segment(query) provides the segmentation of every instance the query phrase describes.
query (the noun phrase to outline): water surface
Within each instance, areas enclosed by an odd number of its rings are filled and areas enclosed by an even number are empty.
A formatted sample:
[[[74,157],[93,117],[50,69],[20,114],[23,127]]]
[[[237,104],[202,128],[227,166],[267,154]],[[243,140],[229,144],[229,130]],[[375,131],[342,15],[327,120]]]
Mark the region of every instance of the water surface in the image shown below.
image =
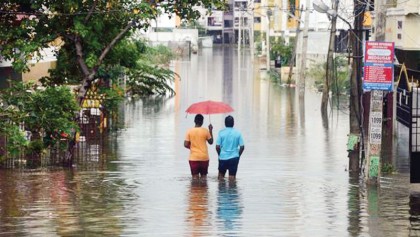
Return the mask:
[[[172,98],[156,97],[127,102],[124,107],[125,129],[111,136],[97,151],[96,158],[86,166],[78,165],[69,170],[18,171],[0,170],[0,236],[312,236],[419,236],[420,188],[409,184],[407,155],[404,151],[405,139],[400,139],[396,146],[400,151],[394,162],[400,172],[382,178],[380,188],[368,187],[349,177],[346,144],[349,127],[349,116],[346,110],[333,109],[329,117],[329,127],[324,126],[319,112],[321,95],[307,87],[304,100],[299,100],[296,88],[283,87],[270,81],[246,52],[238,55],[234,48],[215,48],[200,51],[189,60],[178,60],[171,66],[181,77],[173,83],[178,95]],[[209,99],[223,101],[230,104],[234,109],[235,127],[244,134],[245,150],[240,162],[236,182],[217,181],[217,158],[214,144],[210,148],[210,167],[207,181],[191,182],[188,163],[188,150],[182,147],[186,130],[194,125],[193,121],[194,115],[188,115],[184,112],[191,103]],[[223,125],[225,114],[205,116],[205,125],[213,124],[215,138]]]

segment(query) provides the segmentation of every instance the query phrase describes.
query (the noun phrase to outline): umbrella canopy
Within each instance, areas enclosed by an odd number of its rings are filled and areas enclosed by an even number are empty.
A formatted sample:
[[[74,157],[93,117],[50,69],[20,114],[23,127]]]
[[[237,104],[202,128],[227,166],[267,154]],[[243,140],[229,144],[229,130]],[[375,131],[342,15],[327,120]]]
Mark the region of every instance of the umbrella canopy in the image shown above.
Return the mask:
[[[233,108],[229,105],[225,103],[221,102],[208,100],[209,101],[204,101],[195,103],[189,106],[186,112],[192,114],[210,114],[225,113],[232,112]]]

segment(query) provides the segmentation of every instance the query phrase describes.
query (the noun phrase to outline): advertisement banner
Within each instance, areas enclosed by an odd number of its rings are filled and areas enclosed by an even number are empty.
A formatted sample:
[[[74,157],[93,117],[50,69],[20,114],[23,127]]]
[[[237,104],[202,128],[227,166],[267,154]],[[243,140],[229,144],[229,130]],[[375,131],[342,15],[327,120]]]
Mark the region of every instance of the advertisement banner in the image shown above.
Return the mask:
[[[394,72],[394,67],[393,63],[394,59],[394,42],[383,42],[367,41],[365,45],[364,65],[364,69],[363,90],[380,90],[391,91],[393,90]]]

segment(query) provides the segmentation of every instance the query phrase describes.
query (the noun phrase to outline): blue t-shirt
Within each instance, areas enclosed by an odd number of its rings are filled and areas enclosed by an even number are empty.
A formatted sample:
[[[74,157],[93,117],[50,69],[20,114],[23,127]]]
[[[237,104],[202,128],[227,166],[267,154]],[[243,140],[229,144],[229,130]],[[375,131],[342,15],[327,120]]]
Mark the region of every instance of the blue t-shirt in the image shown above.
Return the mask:
[[[239,150],[240,146],[244,146],[244,142],[241,133],[237,130],[231,127],[226,127],[219,132],[216,144],[220,146],[221,150],[219,157],[220,160],[227,160],[233,158],[239,157]]]

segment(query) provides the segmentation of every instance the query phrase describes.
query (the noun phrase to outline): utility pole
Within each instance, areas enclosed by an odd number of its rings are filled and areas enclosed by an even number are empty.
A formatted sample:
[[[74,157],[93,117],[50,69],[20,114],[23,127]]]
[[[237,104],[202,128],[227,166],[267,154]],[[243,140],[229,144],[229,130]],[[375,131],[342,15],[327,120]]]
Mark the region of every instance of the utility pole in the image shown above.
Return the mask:
[[[241,20],[242,8],[240,8],[239,20],[238,25],[239,25],[238,30],[238,43],[237,41],[238,47],[238,53],[240,52],[241,44]]]
[[[255,25],[254,20],[254,12],[252,9],[251,22],[251,28],[249,36],[250,34],[250,44],[251,56],[253,60],[254,58],[254,23]]]
[[[289,62],[289,72],[287,82],[290,86],[291,83],[293,72],[294,63],[296,56],[298,41],[299,36],[300,32],[301,17],[302,13],[303,6],[300,7],[299,16],[296,22],[298,22],[296,30],[296,35],[293,49],[292,56]],[[295,17],[297,16],[292,16]]]
[[[328,120],[325,119],[328,117],[328,106],[329,98],[330,84],[332,80],[334,73],[334,57],[336,26],[337,18],[337,14],[333,14],[335,15],[332,15],[331,24],[330,37],[329,42],[329,46],[327,56],[326,74],[325,81],[322,94],[321,105],[321,111],[324,122]],[[338,0],[335,0],[331,3],[333,3],[332,7],[333,11],[338,12]]]
[[[363,3],[359,0],[354,0],[354,9],[353,13],[354,17],[354,24],[352,38],[352,50],[353,54],[352,67],[352,73],[350,83],[350,136],[355,136],[359,138],[359,143],[349,153],[349,171],[359,173],[361,164],[360,159],[360,154],[363,160],[364,158],[364,150],[365,138],[363,130],[361,126],[362,122],[361,111],[361,97],[362,93],[361,86],[362,70],[363,48],[362,44],[363,34],[363,28],[364,8]]]
[[[270,8],[268,6],[267,8],[266,14],[267,16],[267,24],[266,41],[266,55],[267,53],[266,60],[266,67],[267,73],[270,69],[270,37],[270,19],[272,12]]]
[[[305,15],[302,46],[301,56],[300,67],[299,76],[298,78],[299,96],[304,96],[305,88],[305,80],[306,62],[307,50],[308,40],[309,20],[309,8],[310,0],[306,0],[305,7],[306,5]]]
[[[386,111],[384,111],[384,116],[387,116],[383,123],[382,130],[382,148],[381,159],[383,159],[384,163],[390,163],[392,158],[393,139],[394,127],[394,107],[394,92],[387,92],[383,95],[386,99],[384,103]],[[374,41],[385,41],[386,17],[386,12],[389,5],[385,4],[388,2],[385,0],[375,0],[375,9],[376,15],[374,24],[375,28]]]

